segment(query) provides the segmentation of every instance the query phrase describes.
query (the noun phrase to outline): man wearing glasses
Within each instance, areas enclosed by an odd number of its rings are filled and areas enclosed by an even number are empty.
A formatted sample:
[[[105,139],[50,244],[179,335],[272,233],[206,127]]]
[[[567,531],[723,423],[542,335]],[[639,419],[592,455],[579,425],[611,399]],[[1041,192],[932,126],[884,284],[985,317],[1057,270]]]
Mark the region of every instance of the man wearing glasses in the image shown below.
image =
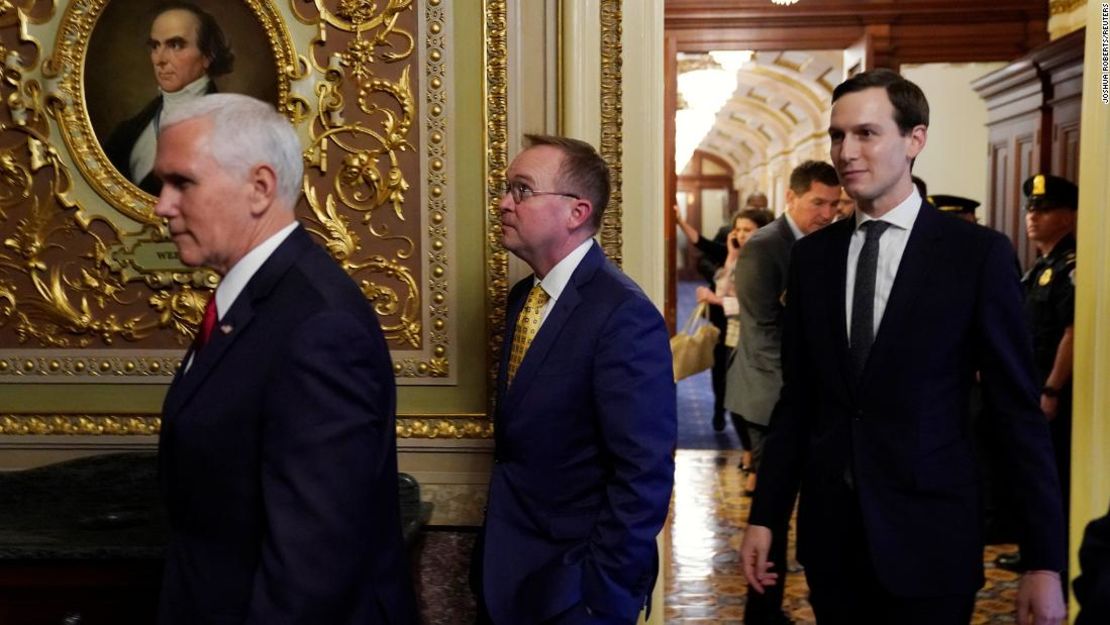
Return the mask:
[[[495,420],[496,444],[485,523],[474,556],[474,589],[479,603],[479,623],[502,625],[604,623],[632,625],[649,600],[657,571],[656,537],[665,520],[672,488],[676,436],[675,391],[667,331],[660,313],[637,286],[608,260],[592,236],[598,231],[609,196],[609,171],[602,157],[587,143],[563,137],[527,135],[529,145],[509,167],[500,208],[502,245],[533,268],[534,274],[513,286],[506,307],[506,331],[497,381]]]

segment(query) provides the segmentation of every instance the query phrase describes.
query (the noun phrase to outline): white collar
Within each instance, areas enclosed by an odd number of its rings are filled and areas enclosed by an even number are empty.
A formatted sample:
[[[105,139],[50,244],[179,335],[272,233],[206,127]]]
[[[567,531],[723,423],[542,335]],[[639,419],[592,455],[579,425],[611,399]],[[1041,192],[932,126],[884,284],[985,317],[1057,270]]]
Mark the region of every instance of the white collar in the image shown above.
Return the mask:
[[[207,75],[204,75],[175,92],[166,92],[159,89],[162,95],[163,101],[163,108],[167,110],[199,96],[205,95],[209,86],[210,80]]]
[[[796,239],[802,239],[805,235],[800,229],[792,218],[788,211],[783,213],[787,223],[793,234]]]
[[[217,318],[221,320],[253,276],[275,250],[293,231],[300,223],[294,221],[252,249],[237,262],[222,279],[216,291],[216,298]]]
[[[921,198],[916,188],[913,187],[908,197],[891,210],[878,219],[905,230],[911,230],[921,207]],[[857,209],[855,227],[857,231],[863,223],[876,219]]]
[[[543,289],[547,293],[551,300],[556,300],[569,282],[572,275],[593,244],[594,239],[590,237],[583,242],[557,263],[546,275],[542,280],[534,277],[534,284],[541,284]]]

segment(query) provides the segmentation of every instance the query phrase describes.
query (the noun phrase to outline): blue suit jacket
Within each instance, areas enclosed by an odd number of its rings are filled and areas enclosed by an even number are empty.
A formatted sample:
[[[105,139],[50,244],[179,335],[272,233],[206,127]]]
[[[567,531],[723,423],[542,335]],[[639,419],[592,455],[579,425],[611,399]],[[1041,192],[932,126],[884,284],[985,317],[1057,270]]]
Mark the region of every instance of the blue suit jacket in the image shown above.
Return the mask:
[[[1022,312],[1022,296],[1011,244],[1002,234],[943,215],[929,204],[923,204],[912,230],[873,347],[860,380],[853,380],[849,363],[845,307],[847,251],[855,220],[839,221],[799,241],[793,247],[783,334],[784,390],[773,417],[750,521],[771,527],[788,516],[800,484],[798,555],[810,575],[837,575],[844,529],[837,524],[856,503],[843,495],[846,469],[851,471],[866,536],[878,578],[890,592],[904,597],[972,593],[983,581],[979,479],[969,412],[969,392],[976,373],[980,372],[985,401],[998,419],[995,432],[1006,451],[1010,479],[1021,485],[1022,557],[1031,568],[1061,570],[1064,560],[1064,531],[1059,491],[1046,421],[1038,406],[1030,338]]]
[[[403,551],[397,493],[394,378],[388,351],[377,319],[360,290],[300,226],[291,233],[250,280],[188,371],[180,370],[165,399],[159,449],[159,465],[171,532],[158,619],[161,624],[387,624],[415,622],[415,608]]]
[[[659,313],[639,288],[606,259],[594,242],[553,307],[526,354],[510,387],[505,386],[508,348],[504,350],[497,387],[496,448],[483,541],[477,554],[482,597],[494,623],[508,625],[539,623],[577,607],[585,622],[632,623],[644,605],[657,573],[656,537],[666,518],[673,484],[676,400],[667,330]],[[508,298],[505,346],[511,345],[517,318],[534,280],[530,277],[514,286]]]

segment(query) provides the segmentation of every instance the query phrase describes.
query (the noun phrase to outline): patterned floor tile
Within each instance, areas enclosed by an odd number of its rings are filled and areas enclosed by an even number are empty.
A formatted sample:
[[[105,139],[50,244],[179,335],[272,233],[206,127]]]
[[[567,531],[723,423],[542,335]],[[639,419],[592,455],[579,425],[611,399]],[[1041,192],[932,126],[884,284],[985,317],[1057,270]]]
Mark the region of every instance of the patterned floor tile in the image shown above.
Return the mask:
[[[750,499],[742,495],[742,474],[737,468],[739,451],[681,450],[677,454],[675,493],[665,535],[667,558],[664,620],[669,625],[718,624],[741,623],[746,599],[746,585],[740,570],[738,551],[747,519]],[[1013,545],[989,546],[985,552],[987,583],[979,594],[973,624],[998,625],[1014,623],[1014,599],[1018,575],[995,567],[992,560],[1000,553],[1012,550]],[[803,573],[798,572],[787,575],[784,611],[800,625],[815,625],[813,612],[807,601],[808,591]],[[792,569],[799,569],[794,557],[792,530],[789,551]]]

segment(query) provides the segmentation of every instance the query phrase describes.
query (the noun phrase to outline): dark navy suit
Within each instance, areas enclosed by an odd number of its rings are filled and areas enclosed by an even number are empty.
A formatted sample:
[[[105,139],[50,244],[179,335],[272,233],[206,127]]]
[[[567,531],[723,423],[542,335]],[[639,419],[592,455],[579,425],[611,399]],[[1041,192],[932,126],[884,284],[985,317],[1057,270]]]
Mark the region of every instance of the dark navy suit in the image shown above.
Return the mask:
[[[510,387],[506,388],[507,355],[503,356],[498,379],[496,418],[496,451],[483,538],[475,554],[479,591],[491,620],[498,625],[526,625],[538,623],[633,623],[648,599],[657,573],[656,537],[666,517],[673,484],[676,414],[675,389],[667,331],[660,314],[638,287],[606,259],[594,242],[549,313],[525,356]],[[532,276],[515,285],[508,298],[505,346],[511,345],[516,321],[534,281]]]
[[[397,493],[394,377],[380,324],[360,290],[300,226],[268,258],[222,318],[209,344],[197,353],[189,371],[180,370],[166,397],[159,449],[160,472],[171,529],[159,616],[161,624],[408,624],[415,621],[414,602],[402,544]]]
[[[814,589],[843,579],[849,533],[861,531],[877,580],[893,596],[918,597],[973,594],[983,583],[980,495],[968,396],[977,371],[981,372],[984,399],[999,421],[995,433],[1007,451],[1008,476],[1021,487],[1022,554],[1032,569],[1061,570],[1064,560],[1064,534],[1058,484],[1046,422],[1039,408],[1029,334],[1022,314],[1022,295],[1010,242],[998,232],[944,216],[924,202],[910,234],[869,358],[858,382],[849,363],[845,305],[847,253],[855,220],[837,222],[794,244],[786,298],[783,355],[785,385],[771,425],[750,522],[771,527],[788,515],[799,487],[798,556]],[[854,519],[858,527],[846,527],[844,519]]]

